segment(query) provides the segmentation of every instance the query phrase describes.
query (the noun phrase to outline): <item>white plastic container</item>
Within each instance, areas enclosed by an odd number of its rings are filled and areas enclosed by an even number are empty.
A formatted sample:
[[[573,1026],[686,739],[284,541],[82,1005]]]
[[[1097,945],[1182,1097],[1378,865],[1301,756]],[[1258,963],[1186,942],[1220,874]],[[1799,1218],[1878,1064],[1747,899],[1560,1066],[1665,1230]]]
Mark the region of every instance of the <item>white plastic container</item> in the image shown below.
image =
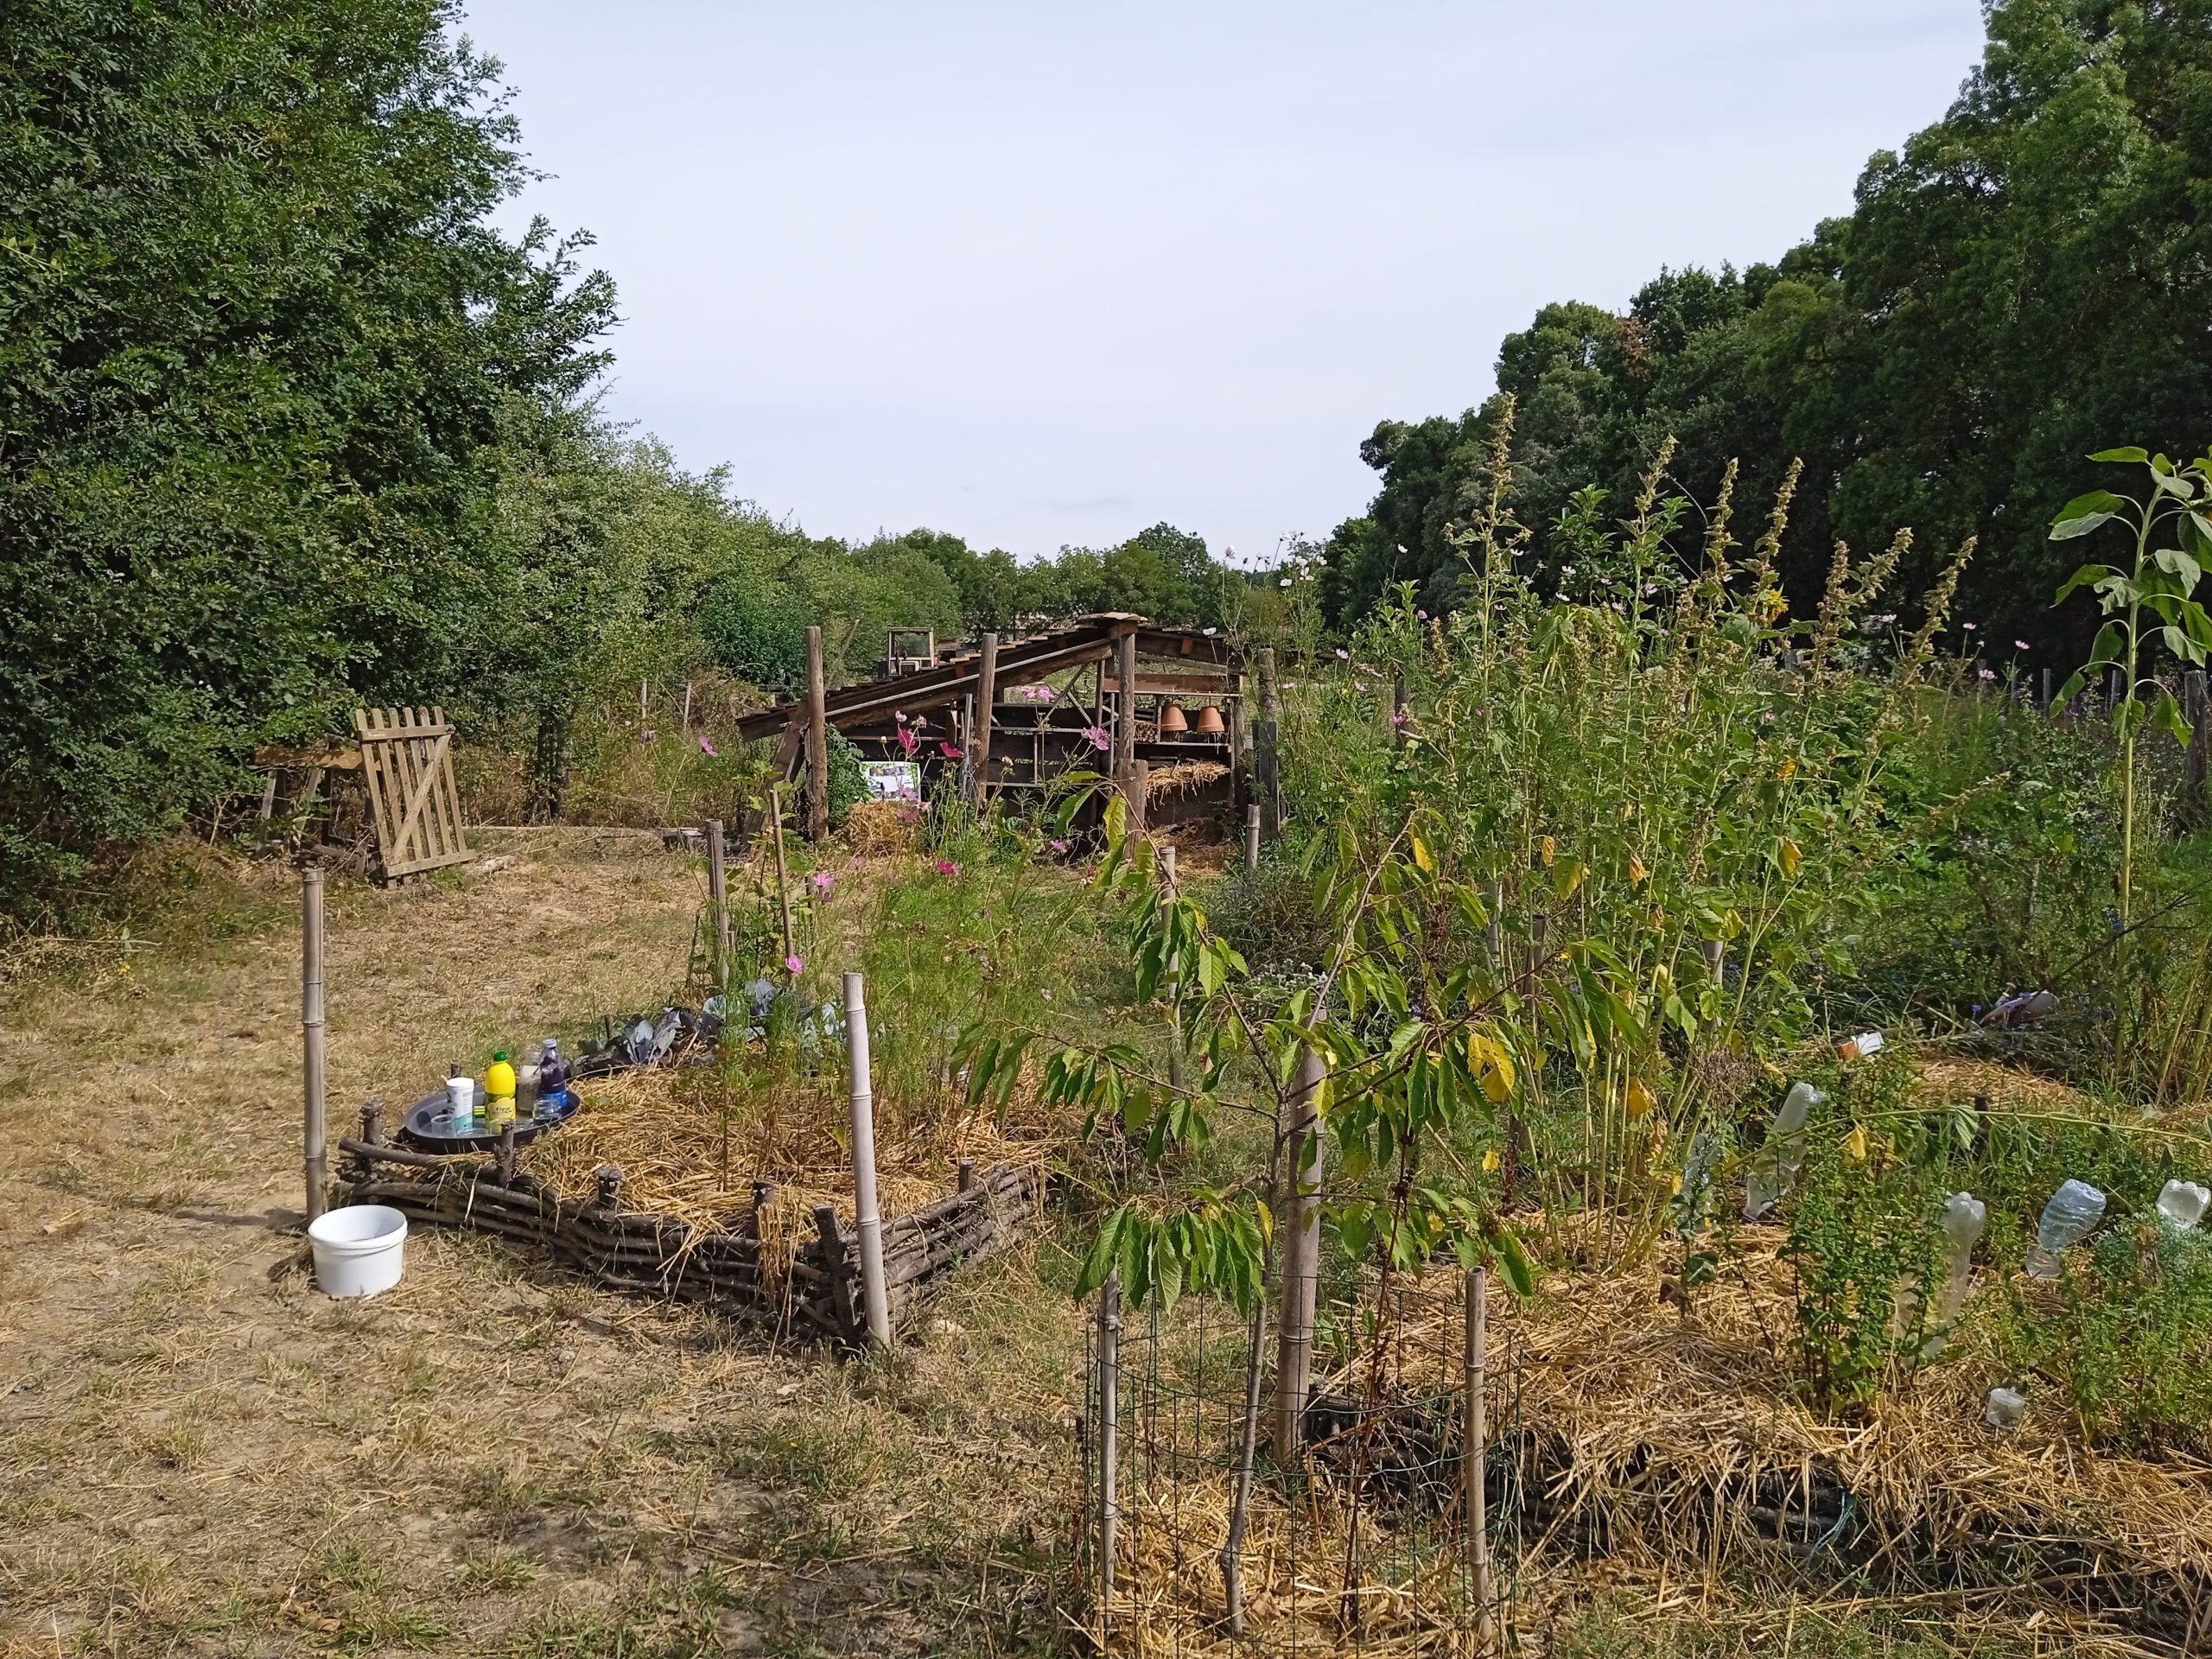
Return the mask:
[[[371,1296],[397,1286],[402,1276],[408,1220],[401,1211],[386,1205],[360,1205],[333,1209],[310,1224],[308,1230],[318,1288],[334,1299]]]

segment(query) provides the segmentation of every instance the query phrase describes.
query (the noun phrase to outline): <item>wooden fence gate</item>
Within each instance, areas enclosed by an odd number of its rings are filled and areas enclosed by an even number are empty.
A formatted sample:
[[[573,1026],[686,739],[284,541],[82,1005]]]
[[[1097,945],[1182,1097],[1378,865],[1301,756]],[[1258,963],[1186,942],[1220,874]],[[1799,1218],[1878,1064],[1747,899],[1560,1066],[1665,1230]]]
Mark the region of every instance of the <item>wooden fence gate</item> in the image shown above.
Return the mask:
[[[384,880],[389,882],[474,858],[467,843],[451,761],[451,730],[441,708],[424,709],[357,709],[354,717]]]

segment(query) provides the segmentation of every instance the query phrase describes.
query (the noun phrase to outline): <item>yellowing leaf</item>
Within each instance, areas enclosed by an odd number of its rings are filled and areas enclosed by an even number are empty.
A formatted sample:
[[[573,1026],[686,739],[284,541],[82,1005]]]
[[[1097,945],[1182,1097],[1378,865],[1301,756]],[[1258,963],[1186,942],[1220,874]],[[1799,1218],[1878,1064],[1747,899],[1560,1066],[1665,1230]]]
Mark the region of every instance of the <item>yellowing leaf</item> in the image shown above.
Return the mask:
[[[1648,924],[1654,931],[1662,931],[1666,925],[1667,918],[1663,907],[1655,906],[1649,915]]]
[[[1500,1168],[1502,1160],[1498,1148],[1491,1147],[1485,1152],[1482,1162],[1482,1167],[1484,1172],[1495,1172]]]
[[[1795,842],[1785,837],[1781,840],[1778,849],[1782,864],[1786,876],[1794,877],[1802,862],[1802,853]]]
[[[1421,837],[1415,836],[1411,838],[1411,848],[1415,863],[1424,873],[1433,873],[1435,867],[1433,856]]]
[[[1631,884],[1640,884],[1647,878],[1649,871],[1639,855],[1631,851],[1629,860],[1628,868]]]
[[[1652,1092],[1641,1080],[1631,1078],[1627,1084],[1624,1095],[1627,1114],[1633,1118],[1639,1118],[1649,1114],[1656,1107],[1656,1099]]]
[[[1547,835],[1541,839],[1540,854],[1541,863],[1548,868],[1553,865],[1556,857],[1557,845],[1555,837]]]
[[[1852,1161],[1864,1161],[1867,1156],[1868,1142],[1866,1132],[1863,1124],[1854,1127],[1844,1141],[1844,1150]]]
[[[1477,1071],[1485,1095],[1495,1104],[1504,1104],[1512,1096],[1516,1077],[1511,1056],[1503,1045],[1481,1032],[1470,1032],[1468,1038],[1468,1056],[1471,1067]]]
[[[1794,776],[1797,768],[1794,759],[1786,759],[1777,772],[1777,781],[1789,782]]]
[[[1677,1196],[1681,1192],[1684,1184],[1683,1177],[1678,1173],[1672,1176],[1671,1185],[1671,1193]]]

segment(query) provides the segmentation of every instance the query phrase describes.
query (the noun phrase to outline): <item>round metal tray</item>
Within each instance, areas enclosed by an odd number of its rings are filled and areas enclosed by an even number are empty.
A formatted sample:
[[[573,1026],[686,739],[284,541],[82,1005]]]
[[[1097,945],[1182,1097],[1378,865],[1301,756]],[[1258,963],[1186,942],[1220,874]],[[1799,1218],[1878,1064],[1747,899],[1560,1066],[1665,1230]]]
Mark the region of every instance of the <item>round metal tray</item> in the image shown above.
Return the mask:
[[[501,1137],[494,1132],[455,1135],[435,1125],[434,1119],[448,1109],[448,1096],[442,1090],[412,1104],[406,1110],[401,1126],[401,1139],[421,1149],[436,1153],[498,1152]],[[514,1138],[517,1147],[527,1145],[543,1132],[566,1122],[581,1108],[581,1098],[574,1090],[561,1090],[558,1110],[550,1117],[517,1118]]]

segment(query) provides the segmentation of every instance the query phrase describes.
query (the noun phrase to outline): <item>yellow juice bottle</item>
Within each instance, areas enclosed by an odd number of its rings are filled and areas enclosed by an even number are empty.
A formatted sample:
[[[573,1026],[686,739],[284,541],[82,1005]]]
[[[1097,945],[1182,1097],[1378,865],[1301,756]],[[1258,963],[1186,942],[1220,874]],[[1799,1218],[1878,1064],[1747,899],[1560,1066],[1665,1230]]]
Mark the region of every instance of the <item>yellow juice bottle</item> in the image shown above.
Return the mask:
[[[489,1133],[496,1135],[506,1125],[515,1122],[517,1077],[506,1051],[498,1051],[486,1075],[486,1126]]]

